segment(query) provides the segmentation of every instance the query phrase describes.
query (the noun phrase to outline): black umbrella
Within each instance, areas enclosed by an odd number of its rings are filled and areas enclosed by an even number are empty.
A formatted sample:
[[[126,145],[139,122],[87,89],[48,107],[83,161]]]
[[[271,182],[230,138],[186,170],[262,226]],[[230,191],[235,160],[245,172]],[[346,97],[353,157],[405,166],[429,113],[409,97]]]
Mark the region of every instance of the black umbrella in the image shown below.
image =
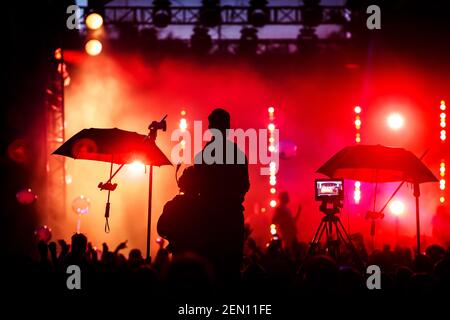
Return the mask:
[[[123,165],[138,160],[145,164],[155,166],[172,165],[169,160],[157,146],[154,140],[148,139],[148,136],[115,128],[91,128],[82,130],[73,136],[52,153],[77,159],[94,160]]]
[[[336,154],[317,170],[318,173],[322,173],[333,178],[342,178],[370,182],[392,182],[399,181],[412,183],[414,186],[414,194],[416,201],[416,218],[417,240],[417,253],[420,254],[420,214],[419,209],[420,183],[431,182],[437,182],[438,180],[430,170],[420,159],[416,157],[413,153],[402,148],[395,148],[378,145],[357,145],[344,148]]]
[[[108,162],[111,164],[110,177],[107,182],[99,184],[100,190],[108,190],[108,198],[105,211],[106,224],[105,225],[105,231],[109,231],[109,226],[108,222],[110,205],[110,192],[116,189],[117,184],[110,183],[114,177],[122,168],[126,164],[132,163],[134,161],[140,161],[145,164],[149,165],[149,187],[148,210],[147,243],[146,258],[150,260],[150,240],[151,218],[152,196],[152,188],[153,166],[157,166],[172,165],[170,161],[158,147],[155,142],[157,130],[166,130],[165,116],[160,122],[153,121],[149,128],[150,131],[148,135],[142,135],[135,132],[126,131],[116,128],[108,128],[104,129],[96,128],[84,129],[73,136],[52,153],[77,159],[81,159]],[[113,173],[113,164],[120,164],[119,168]]]

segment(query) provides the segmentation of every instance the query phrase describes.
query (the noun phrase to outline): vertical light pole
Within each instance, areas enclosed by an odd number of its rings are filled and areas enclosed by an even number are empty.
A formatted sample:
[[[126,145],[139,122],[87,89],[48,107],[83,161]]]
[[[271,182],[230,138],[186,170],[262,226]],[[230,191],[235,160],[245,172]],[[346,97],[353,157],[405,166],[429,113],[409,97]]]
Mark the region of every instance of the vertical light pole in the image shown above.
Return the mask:
[[[360,106],[355,106],[354,110],[355,114],[355,119],[354,123],[356,132],[355,137],[355,143],[358,144],[361,142],[361,137],[360,133],[361,125],[361,115],[360,115],[362,110]],[[359,181],[355,181],[354,190],[354,200],[356,204],[359,204],[361,197],[361,182]]]

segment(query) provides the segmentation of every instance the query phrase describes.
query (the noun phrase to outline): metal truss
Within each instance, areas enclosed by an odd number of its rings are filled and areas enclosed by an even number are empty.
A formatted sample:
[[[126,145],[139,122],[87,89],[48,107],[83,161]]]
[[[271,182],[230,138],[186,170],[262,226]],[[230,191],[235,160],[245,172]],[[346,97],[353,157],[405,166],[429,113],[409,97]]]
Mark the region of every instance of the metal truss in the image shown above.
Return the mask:
[[[54,220],[60,218],[65,214],[66,178],[66,174],[65,161],[64,157],[56,156],[52,156],[52,152],[58,148],[63,143],[65,138],[64,111],[64,79],[65,67],[62,59],[59,61],[53,61],[50,67],[51,69],[46,90],[45,113],[46,111],[46,206],[46,213],[48,218]]]
[[[153,7],[149,6],[145,7],[141,6],[119,7],[111,6],[105,6],[104,11],[105,25],[111,25],[123,23],[130,23],[141,26],[148,26],[153,25],[152,16]],[[267,7],[268,17],[267,25],[303,25],[302,12],[305,6],[277,6],[275,7]],[[171,6],[171,25],[193,25],[198,24],[200,7],[188,6]],[[220,6],[222,20],[221,25],[248,25],[248,13],[249,7],[241,6]],[[341,24],[345,23],[348,10],[345,6],[321,6],[323,14],[321,25],[330,24]],[[85,17],[87,13],[86,7],[82,8]]]

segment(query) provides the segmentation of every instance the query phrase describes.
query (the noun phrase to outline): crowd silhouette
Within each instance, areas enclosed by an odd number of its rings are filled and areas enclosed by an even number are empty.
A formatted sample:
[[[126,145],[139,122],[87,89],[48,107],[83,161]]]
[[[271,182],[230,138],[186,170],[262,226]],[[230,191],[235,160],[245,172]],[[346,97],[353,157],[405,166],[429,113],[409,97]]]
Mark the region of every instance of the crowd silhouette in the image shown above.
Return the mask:
[[[64,241],[46,243],[41,241],[36,246],[37,258],[13,262],[14,272],[21,275],[14,280],[15,289],[38,289],[43,292],[67,292],[66,281],[67,277],[66,270],[69,265],[78,265],[81,270],[81,288],[83,293],[114,292],[145,292],[146,296],[158,298],[165,297],[172,299],[190,297],[211,298],[222,295],[224,289],[220,269],[216,269],[214,262],[196,253],[187,251],[173,256],[162,241],[151,263],[145,261],[139,248],[130,250],[127,257],[123,253],[127,242],[120,243],[113,251],[104,243],[101,250],[93,246],[84,234],[73,234],[70,245]],[[247,232],[245,241],[243,257],[238,279],[226,288],[234,291],[236,296],[253,297],[261,295],[268,296],[290,293],[305,297],[316,294],[332,297],[353,296],[376,294],[366,287],[367,270],[358,269],[349,252],[344,252],[340,261],[320,253],[306,259],[308,244],[300,242],[286,249],[278,239],[271,240],[265,248],[258,247],[251,236],[251,232]],[[375,250],[367,256],[366,265],[378,265],[381,270],[381,295],[417,295],[425,297],[435,293],[450,293],[450,250],[438,245],[432,245],[426,248],[425,254],[415,257],[411,249],[400,247],[392,249],[387,245],[381,250]]]

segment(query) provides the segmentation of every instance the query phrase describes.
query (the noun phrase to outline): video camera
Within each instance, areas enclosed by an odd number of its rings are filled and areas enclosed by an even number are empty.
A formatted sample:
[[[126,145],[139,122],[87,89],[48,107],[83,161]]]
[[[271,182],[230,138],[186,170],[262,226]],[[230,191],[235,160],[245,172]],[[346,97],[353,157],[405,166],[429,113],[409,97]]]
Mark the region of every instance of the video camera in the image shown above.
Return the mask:
[[[344,183],[343,179],[315,179],[315,197],[316,201],[327,201],[325,202],[344,201]]]

